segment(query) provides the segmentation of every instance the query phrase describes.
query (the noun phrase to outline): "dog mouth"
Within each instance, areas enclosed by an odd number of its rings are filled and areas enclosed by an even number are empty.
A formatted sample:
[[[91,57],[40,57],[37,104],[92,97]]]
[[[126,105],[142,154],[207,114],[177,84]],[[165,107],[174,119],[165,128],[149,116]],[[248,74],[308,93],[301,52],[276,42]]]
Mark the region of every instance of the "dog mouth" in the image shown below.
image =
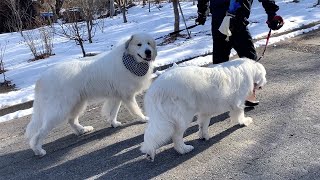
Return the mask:
[[[151,61],[152,59],[151,60],[151,55],[144,58],[139,54],[137,54],[140,58],[146,61]]]

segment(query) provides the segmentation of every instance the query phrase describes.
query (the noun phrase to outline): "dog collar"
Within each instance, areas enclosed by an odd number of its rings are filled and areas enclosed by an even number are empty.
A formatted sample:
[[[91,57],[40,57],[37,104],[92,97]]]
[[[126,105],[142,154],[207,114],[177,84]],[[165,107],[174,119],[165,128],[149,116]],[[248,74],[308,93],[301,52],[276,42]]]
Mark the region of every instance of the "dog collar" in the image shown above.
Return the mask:
[[[137,62],[132,55],[124,53],[122,58],[124,65],[129,71],[137,76],[145,76],[149,69],[149,64],[145,62]]]

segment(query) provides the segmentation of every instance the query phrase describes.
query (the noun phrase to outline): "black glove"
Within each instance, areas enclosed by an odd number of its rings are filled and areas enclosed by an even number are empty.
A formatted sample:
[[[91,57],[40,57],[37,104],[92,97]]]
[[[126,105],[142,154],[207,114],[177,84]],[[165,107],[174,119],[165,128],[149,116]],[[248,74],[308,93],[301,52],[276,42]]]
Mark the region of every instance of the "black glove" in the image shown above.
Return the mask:
[[[281,28],[284,24],[283,18],[281,16],[277,15],[268,15],[268,21],[265,23],[267,23],[269,28],[273,30],[277,30]]]
[[[206,21],[206,16],[204,14],[198,13],[198,17],[196,18],[195,23],[200,25],[204,25]]]

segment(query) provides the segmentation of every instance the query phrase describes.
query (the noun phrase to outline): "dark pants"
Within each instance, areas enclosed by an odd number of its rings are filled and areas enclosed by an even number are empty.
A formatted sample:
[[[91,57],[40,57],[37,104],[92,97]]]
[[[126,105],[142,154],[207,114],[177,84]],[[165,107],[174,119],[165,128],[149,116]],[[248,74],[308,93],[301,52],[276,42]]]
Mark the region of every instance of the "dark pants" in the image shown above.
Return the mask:
[[[213,49],[213,64],[216,64],[228,61],[229,60],[229,56],[232,48],[234,48],[238,54],[239,57],[244,57],[255,60],[257,59],[257,56],[256,51],[254,47],[251,35],[247,27],[242,27],[236,28],[232,31],[232,35],[233,36],[229,37],[229,41],[225,40],[226,36],[218,31],[218,30],[225,15],[223,14],[224,15],[219,14],[219,15],[212,16],[212,27]]]

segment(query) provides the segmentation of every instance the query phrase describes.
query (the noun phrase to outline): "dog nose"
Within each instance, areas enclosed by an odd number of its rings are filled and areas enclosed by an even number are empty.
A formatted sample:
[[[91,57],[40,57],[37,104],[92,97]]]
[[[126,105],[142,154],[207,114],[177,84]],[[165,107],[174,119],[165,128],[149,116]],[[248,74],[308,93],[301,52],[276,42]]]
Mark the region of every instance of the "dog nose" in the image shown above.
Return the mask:
[[[146,56],[150,57],[151,55],[151,50],[147,49],[145,51]]]

